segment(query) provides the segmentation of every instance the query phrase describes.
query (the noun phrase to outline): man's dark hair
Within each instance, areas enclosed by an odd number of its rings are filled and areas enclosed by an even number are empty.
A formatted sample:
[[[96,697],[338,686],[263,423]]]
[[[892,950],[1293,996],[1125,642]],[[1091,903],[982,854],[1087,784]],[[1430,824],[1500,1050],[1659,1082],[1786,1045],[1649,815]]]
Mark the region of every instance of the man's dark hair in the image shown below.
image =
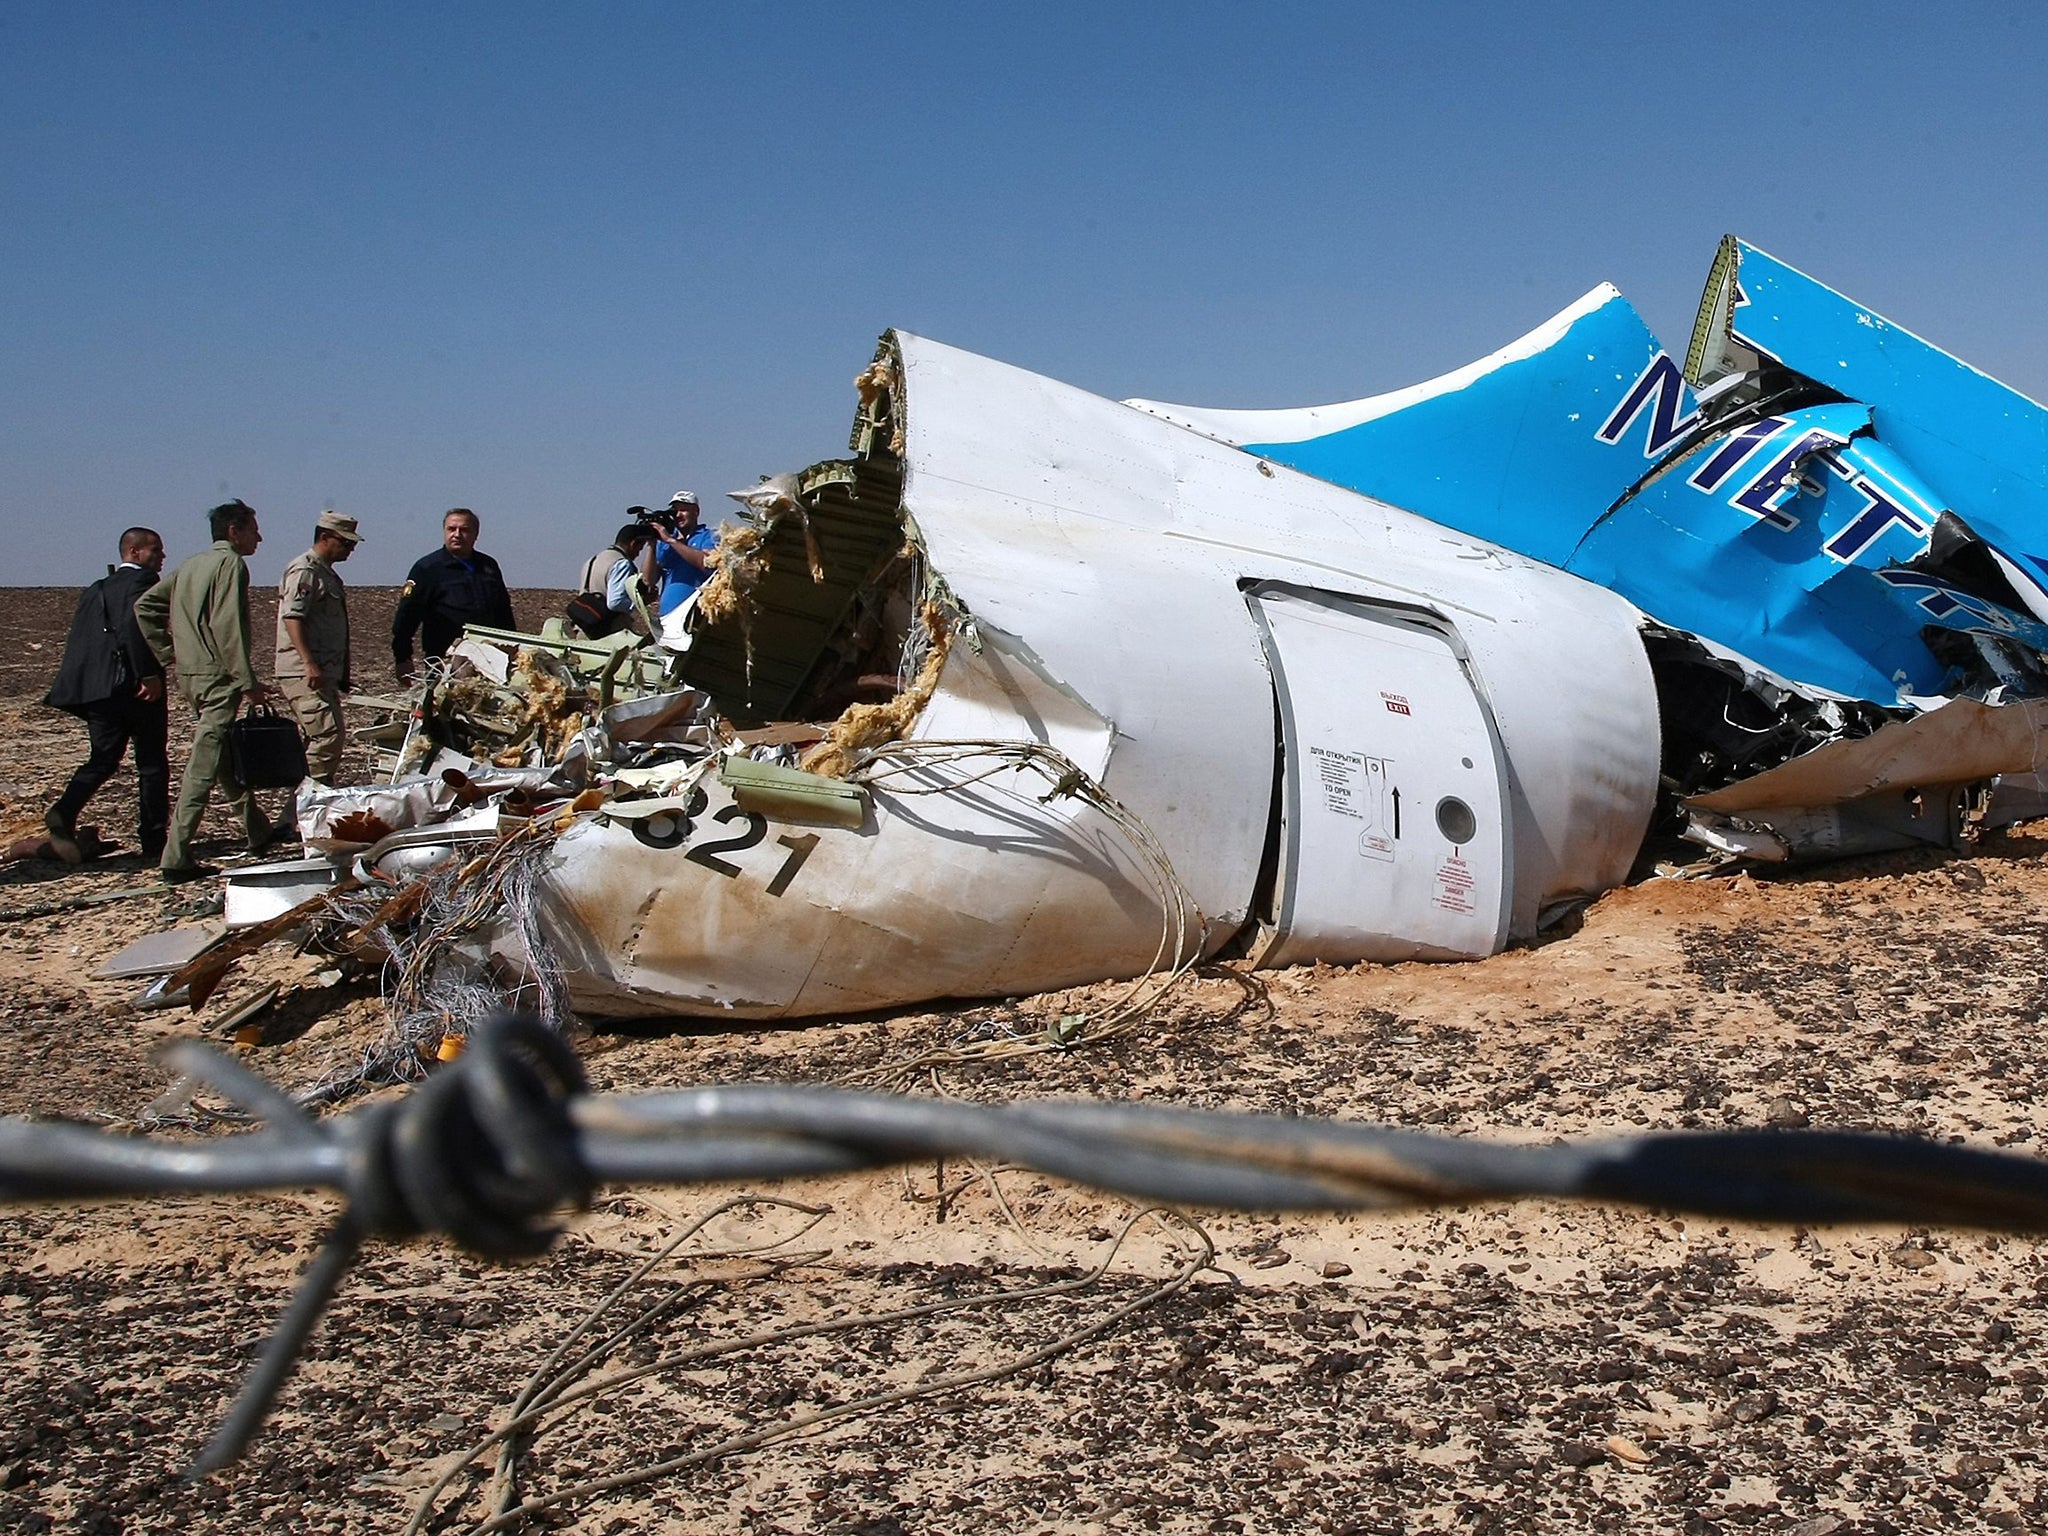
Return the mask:
[[[145,540],[152,540],[161,545],[161,538],[155,530],[140,526],[126,528],[120,535],[118,547],[120,555],[126,559],[141,548]]]
[[[443,521],[444,525],[448,517],[459,515],[468,518],[480,526],[480,519],[474,511],[465,507],[452,507],[444,514]]]
[[[637,522],[630,522],[620,526],[613,540],[614,546],[623,552],[630,553],[644,546],[649,536],[649,530],[643,525]]]
[[[228,538],[232,530],[245,526],[257,516],[254,508],[239,498],[212,508],[208,514],[210,533],[213,540],[218,541]]]

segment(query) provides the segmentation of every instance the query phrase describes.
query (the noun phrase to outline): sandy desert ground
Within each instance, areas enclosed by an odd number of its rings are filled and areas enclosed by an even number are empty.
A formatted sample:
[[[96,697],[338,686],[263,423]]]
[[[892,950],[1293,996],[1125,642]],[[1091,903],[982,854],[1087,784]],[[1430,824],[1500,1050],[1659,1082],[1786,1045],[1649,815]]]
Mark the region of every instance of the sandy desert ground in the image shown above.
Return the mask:
[[[435,1242],[373,1247],[349,1277],[251,1455],[201,1484],[181,1480],[335,1210],[323,1194],[0,1210],[0,1530],[396,1532],[611,1293],[701,1216],[718,1214],[605,1311],[588,1377],[617,1376],[539,1432],[516,1461],[522,1498],[571,1492],[532,1523],[587,1532],[1004,1533],[1786,1532],[1799,1535],[2048,1529],[2048,1269],[2034,1240],[1954,1230],[1765,1227],[1539,1201],[1364,1219],[1199,1211],[1138,1221],[1130,1203],[1003,1166],[952,1165],[767,1185],[605,1191],[544,1260],[496,1268]],[[1204,971],[1132,1035],[1097,1047],[944,1074],[943,1091],[974,1100],[1083,1095],[1377,1121],[1522,1142],[1654,1128],[1809,1124],[1905,1131],[2034,1153],[2042,1089],[2048,828],[1994,836],[1971,858],[1891,857],[1772,877],[1645,883],[1607,895],[1565,934],[1478,965]],[[132,1011],[133,986],[93,976],[131,938],[202,914],[203,887],[45,913],[52,904],[149,886],[149,874],[118,858],[81,872],[34,861],[0,867],[0,1112],[131,1124],[166,1084],[151,1054],[168,1039],[213,1036],[242,979],[197,1014]],[[580,1042],[594,1085],[605,1090],[756,1080],[831,1082],[966,1034],[1039,1030],[1090,999],[1071,993],[769,1029],[610,1028]],[[33,828],[83,750],[82,728],[34,704],[54,668],[73,593],[14,589],[0,599],[0,831]],[[373,978],[298,993],[246,1060],[293,1088],[376,1040],[384,1020]],[[472,1530],[486,1509],[479,1478],[455,1475],[424,1528]],[[371,688],[392,593],[353,595]],[[133,812],[125,773],[87,816],[119,840]],[[1178,1289],[1197,1222],[1215,1261]],[[649,1481],[573,1493],[674,1459],[692,1463]],[[783,1424],[795,1431],[717,1455],[726,1442]]]

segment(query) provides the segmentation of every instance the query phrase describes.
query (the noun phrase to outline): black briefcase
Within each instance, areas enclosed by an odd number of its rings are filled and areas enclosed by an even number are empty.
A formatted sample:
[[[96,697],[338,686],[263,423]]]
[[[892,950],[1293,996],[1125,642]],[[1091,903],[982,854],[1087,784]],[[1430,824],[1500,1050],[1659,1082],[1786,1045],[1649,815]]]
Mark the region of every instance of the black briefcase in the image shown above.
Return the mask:
[[[304,738],[296,722],[266,705],[252,710],[233,721],[229,730],[230,765],[235,779],[247,789],[295,787],[307,776],[308,766]]]

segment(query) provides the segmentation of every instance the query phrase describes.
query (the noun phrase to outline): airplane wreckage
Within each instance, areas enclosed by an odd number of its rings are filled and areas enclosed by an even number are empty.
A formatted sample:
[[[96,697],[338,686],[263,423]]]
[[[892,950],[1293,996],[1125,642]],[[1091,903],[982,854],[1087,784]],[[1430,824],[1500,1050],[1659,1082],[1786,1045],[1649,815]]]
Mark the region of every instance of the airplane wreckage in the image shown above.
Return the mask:
[[[2048,690],[2048,596],[2038,534],[2048,503],[2048,412],[1868,310],[1732,237],[1720,246],[1682,363],[1606,285],[1496,355],[1411,390],[1307,410],[1233,411],[1112,400],[918,337],[891,331],[863,376],[850,454],[746,491],[680,654],[626,635],[595,642],[471,630],[388,737],[391,783],[300,791],[309,860],[237,874],[228,917],[278,931],[319,903],[290,904],[339,880],[365,927],[413,912],[438,878],[442,937],[532,975],[541,949],[557,1002],[587,1016],[802,1016],[1141,976],[1226,953],[1261,964],[1487,956],[1628,877],[1647,847],[1689,839],[1720,860],[1776,860],[1965,841],[2038,769]],[[393,957],[416,972],[426,945],[399,943]]]

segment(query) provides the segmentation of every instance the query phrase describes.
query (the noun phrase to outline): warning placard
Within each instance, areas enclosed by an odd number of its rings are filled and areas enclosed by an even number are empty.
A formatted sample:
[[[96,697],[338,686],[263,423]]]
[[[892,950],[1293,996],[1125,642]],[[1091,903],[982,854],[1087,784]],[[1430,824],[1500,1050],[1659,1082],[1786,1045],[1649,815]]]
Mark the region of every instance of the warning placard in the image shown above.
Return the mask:
[[[1476,880],[1471,866],[1460,856],[1453,854],[1438,867],[1436,879],[1437,887],[1433,904],[1441,909],[1462,914],[1469,914],[1475,911],[1475,890]]]

